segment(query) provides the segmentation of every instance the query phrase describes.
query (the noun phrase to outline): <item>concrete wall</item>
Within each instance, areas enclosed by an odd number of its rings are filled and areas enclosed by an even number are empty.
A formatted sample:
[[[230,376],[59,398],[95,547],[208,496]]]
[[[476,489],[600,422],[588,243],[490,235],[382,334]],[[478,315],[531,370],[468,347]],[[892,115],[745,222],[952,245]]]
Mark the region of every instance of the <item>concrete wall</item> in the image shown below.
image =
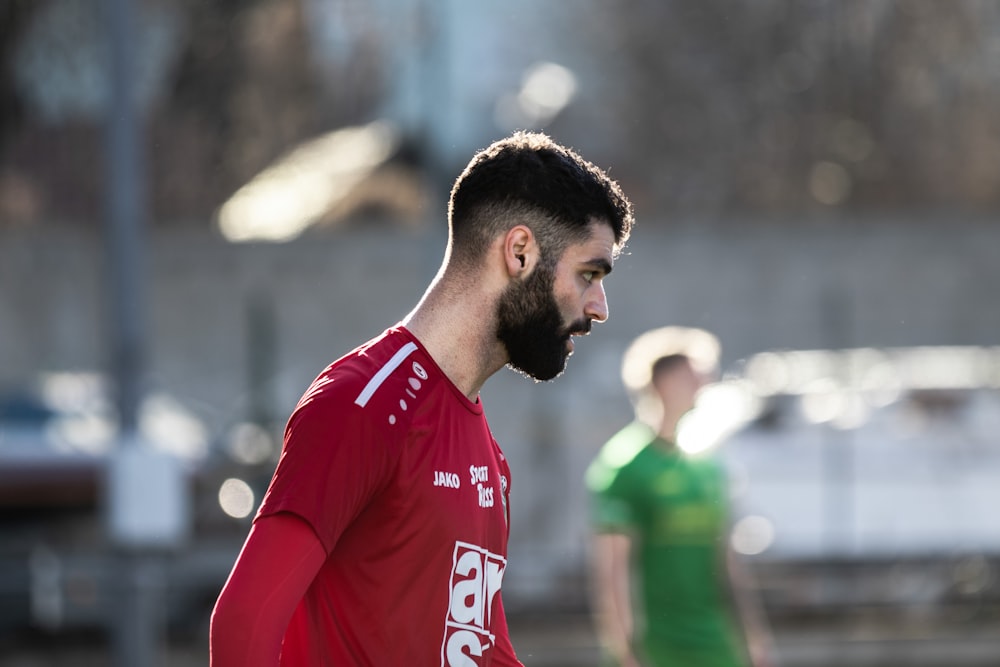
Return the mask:
[[[511,460],[513,479],[512,563],[508,584],[527,596],[549,593],[563,574],[577,572],[583,558],[586,530],[581,476],[594,451],[631,416],[618,381],[618,360],[630,338],[645,329],[667,323],[705,326],[720,334],[727,364],[763,349],[934,344],[998,344],[1000,340],[1000,227],[968,223],[933,226],[890,221],[877,224],[842,223],[802,227],[732,224],[708,228],[657,229],[642,224],[608,282],[611,319],[579,343],[565,375],[550,385],[536,385],[504,370],[490,381],[483,393],[493,430]],[[150,386],[172,393],[207,424],[209,432],[220,437],[230,424],[248,417],[252,401],[250,378],[255,371],[272,379],[263,395],[273,419],[281,423],[307,383],[325,364],[402,317],[418,299],[439,265],[443,234],[360,224],[282,245],[231,246],[207,232],[155,232],[150,240],[147,296]],[[25,382],[40,370],[103,369],[106,359],[103,248],[97,235],[67,231],[37,233],[26,231],[0,234],[0,389]],[[273,313],[273,336],[249,333],[253,303]]]

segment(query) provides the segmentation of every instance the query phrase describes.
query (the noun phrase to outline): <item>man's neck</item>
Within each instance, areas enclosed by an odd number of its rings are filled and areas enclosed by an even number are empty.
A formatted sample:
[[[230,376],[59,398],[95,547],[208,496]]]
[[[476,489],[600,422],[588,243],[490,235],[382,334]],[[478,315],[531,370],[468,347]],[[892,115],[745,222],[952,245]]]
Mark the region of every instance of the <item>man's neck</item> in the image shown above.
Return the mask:
[[[663,419],[661,421],[657,434],[660,439],[670,443],[676,443],[678,424],[685,413],[681,413],[665,412]]]
[[[422,344],[445,374],[470,400],[475,401],[485,381],[506,363],[506,357],[495,333],[495,318],[490,301],[467,292],[457,295],[443,281],[436,281],[427,291],[419,303],[401,322]]]

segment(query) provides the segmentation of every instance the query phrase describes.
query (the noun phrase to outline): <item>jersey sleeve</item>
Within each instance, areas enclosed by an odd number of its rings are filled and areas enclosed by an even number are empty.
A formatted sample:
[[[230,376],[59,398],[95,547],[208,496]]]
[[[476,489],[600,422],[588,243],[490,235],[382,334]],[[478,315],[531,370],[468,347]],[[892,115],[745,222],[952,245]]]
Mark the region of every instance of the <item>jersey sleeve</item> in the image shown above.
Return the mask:
[[[323,548],[312,529],[296,517],[283,513],[255,523],[225,584],[211,615],[209,646],[211,667],[248,667],[278,664],[283,635],[296,606],[326,558]]]
[[[632,502],[628,490],[629,485],[624,474],[619,470],[614,472],[614,481],[606,487],[594,489],[590,489],[590,515],[592,527],[599,532],[624,532],[634,525],[635,519]]]
[[[332,551],[342,532],[364,509],[372,498],[386,485],[398,460],[398,442],[367,413],[354,402],[355,394],[348,383],[332,383],[321,392],[312,395],[297,408],[287,424],[282,453],[256,518],[284,512],[295,514],[311,525],[328,554]]]

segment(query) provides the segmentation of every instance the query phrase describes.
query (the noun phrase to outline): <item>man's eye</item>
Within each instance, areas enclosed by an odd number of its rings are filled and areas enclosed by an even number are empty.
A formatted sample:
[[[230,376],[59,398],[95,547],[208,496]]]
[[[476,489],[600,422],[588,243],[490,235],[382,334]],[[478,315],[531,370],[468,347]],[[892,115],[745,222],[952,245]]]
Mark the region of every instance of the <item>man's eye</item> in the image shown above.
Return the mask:
[[[595,272],[591,271],[586,271],[581,274],[584,280],[588,283],[592,282],[595,276]]]

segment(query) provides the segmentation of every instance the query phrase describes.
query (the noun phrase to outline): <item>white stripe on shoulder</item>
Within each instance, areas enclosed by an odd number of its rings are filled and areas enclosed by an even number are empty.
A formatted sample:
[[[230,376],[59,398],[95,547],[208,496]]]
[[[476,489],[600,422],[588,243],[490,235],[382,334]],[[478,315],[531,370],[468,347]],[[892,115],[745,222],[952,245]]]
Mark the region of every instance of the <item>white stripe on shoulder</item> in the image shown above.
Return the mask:
[[[390,359],[371,379],[356,399],[354,403],[361,407],[365,407],[367,403],[375,392],[386,379],[411,353],[417,349],[417,345],[413,342],[409,342],[397,351]]]

